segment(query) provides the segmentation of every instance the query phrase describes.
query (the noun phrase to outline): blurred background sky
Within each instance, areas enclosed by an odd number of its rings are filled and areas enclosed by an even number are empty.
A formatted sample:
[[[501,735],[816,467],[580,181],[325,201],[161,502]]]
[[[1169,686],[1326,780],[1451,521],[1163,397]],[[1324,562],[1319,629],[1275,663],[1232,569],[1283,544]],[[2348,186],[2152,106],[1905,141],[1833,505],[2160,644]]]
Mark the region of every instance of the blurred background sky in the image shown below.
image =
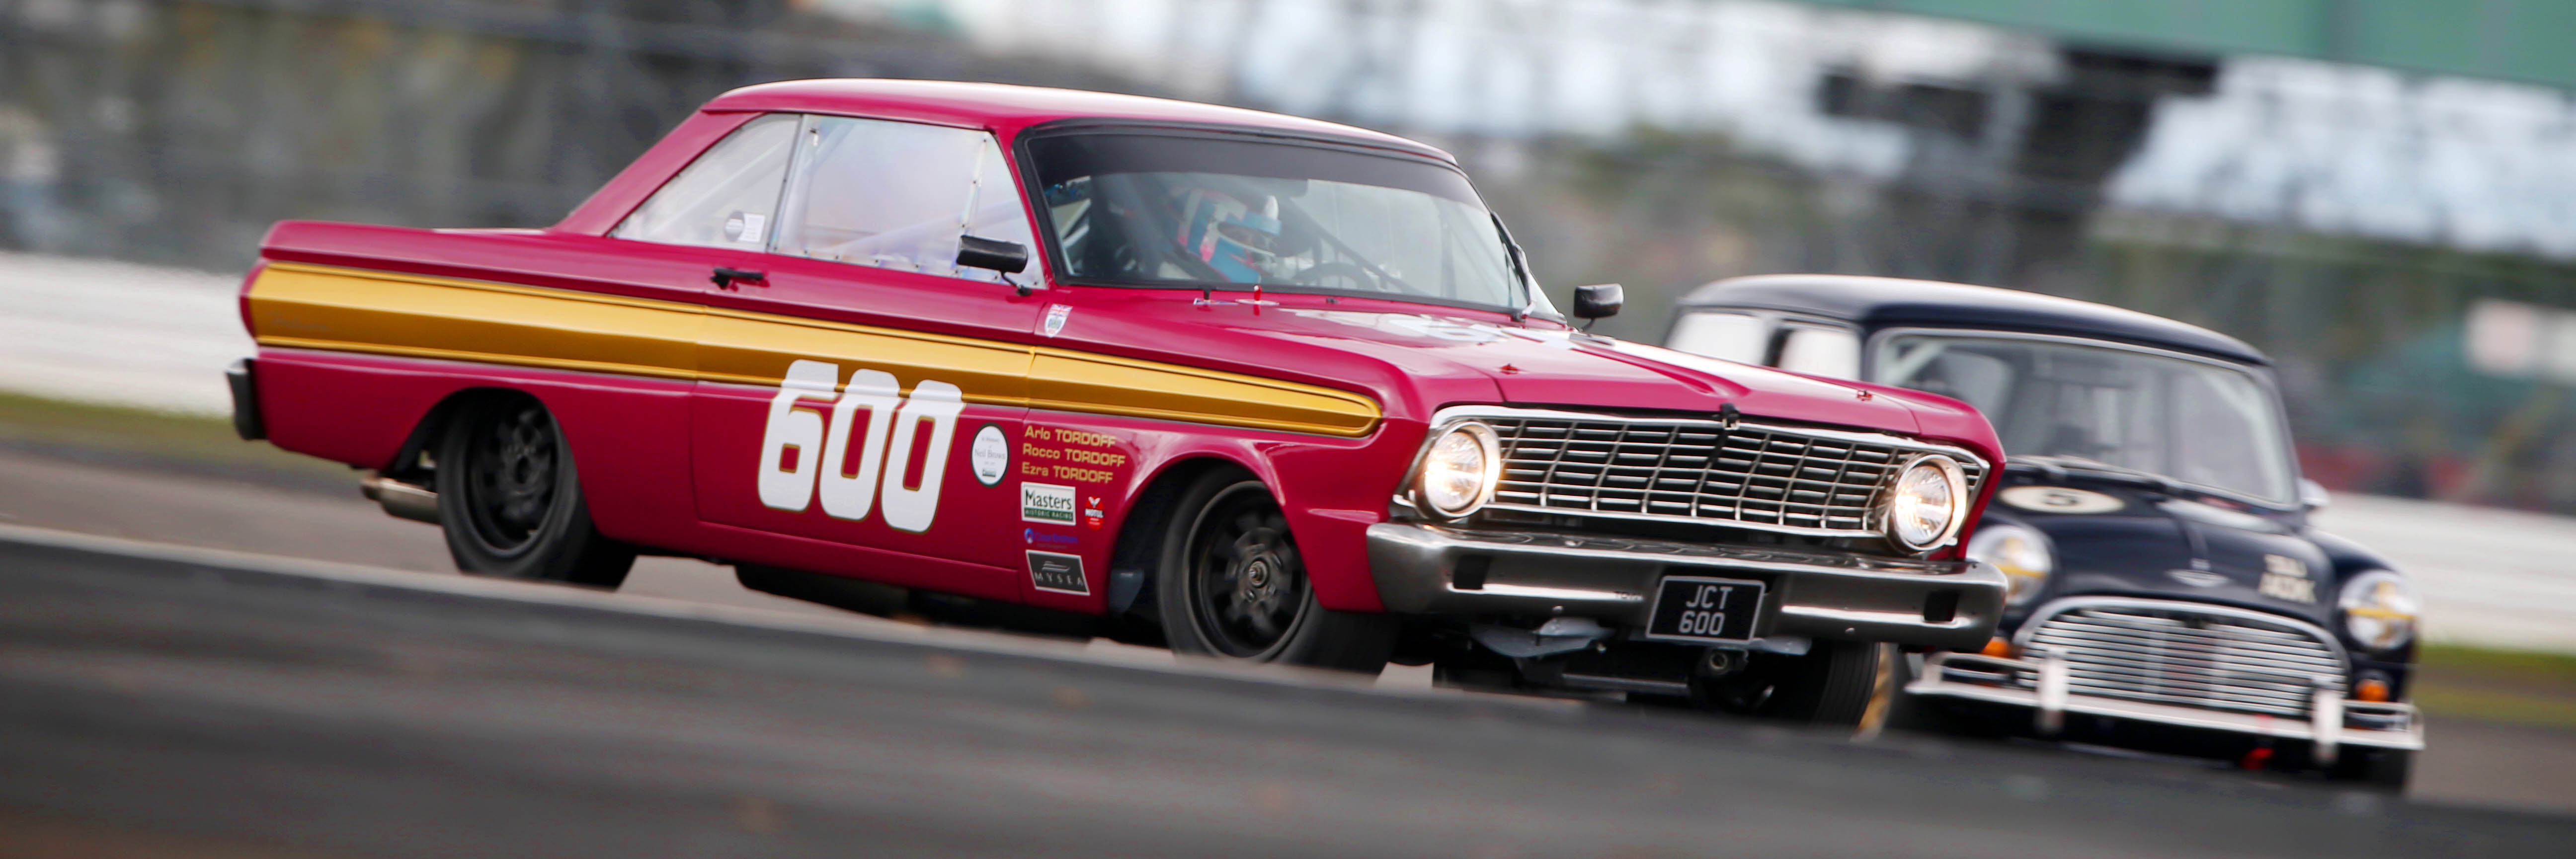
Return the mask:
[[[273,220],[315,218],[426,226],[537,226],[551,223],[706,98],[742,84],[823,75],[974,79],[1166,95],[1323,117],[1415,136],[1457,152],[1559,296],[1574,283],[1625,282],[1630,307],[1602,331],[1659,342],[1678,294],[1718,277],[1789,270],[1882,274],[2000,285],[2108,302],[2199,323],[2253,342],[2277,357],[2308,473],[2333,488],[2576,513],[2576,170],[2576,4],[2478,0],[2241,0],[2230,4],[2040,0],[769,0],[0,0],[0,248],[238,273]]]

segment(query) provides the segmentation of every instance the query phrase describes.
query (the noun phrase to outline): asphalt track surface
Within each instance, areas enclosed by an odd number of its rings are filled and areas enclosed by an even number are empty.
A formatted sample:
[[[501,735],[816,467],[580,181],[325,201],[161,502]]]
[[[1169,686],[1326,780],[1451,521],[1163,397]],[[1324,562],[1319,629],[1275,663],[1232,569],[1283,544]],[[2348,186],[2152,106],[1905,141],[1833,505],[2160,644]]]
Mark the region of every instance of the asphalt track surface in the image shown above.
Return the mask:
[[[1648,708],[1446,693],[1396,693],[1327,675],[1122,662],[1078,646],[940,630],[879,634],[789,615],[151,545],[26,528],[0,528],[0,854],[512,856],[836,855],[2049,856],[2567,856],[2576,818],[2422,805],[2320,783],[1924,737],[1849,738]]]

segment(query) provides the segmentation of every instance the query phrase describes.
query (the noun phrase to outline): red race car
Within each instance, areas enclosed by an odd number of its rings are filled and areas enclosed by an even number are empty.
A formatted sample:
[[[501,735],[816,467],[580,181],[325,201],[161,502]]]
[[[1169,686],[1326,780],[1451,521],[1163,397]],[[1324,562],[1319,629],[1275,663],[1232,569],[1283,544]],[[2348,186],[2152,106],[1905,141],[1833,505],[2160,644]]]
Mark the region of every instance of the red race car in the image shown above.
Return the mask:
[[[1402,138],[1294,117],[1148,98],[964,83],[828,80],[749,86],[709,103],[557,225],[543,229],[429,230],[311,222],[279,223],[246,283],[242,312],[260,350],[233,371],[239,428],[284,448],[375,470],[367,488],[390,512],[441,524],[461,569],[491,575],[615,587],[639,551],[730,562],[750,586],[837,604],[1079,629],[1220,657],[1376,671],[1392,657],[1457,679],[1662,694],[1801,718],[1857,719],[1891,644],[1973,650],[1989,638],[2003,602],[2005,578],[1959,556],[2001,454],[1987,421],[1956,400],[1701,358],[1576,332],[1534,286],[1524,257],[1446,153]],[[1576,316],[1616,312],[1616,287],[1585,287]]]

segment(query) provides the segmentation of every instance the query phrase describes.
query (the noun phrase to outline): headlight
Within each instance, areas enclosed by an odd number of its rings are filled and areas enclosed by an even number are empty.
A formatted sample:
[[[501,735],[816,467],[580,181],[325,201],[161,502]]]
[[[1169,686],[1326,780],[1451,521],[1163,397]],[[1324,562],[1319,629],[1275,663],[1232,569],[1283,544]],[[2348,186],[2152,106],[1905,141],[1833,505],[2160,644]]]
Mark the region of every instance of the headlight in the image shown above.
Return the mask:
[[[2372,650],[2391,650],[2404,646],[2415,634],[2421,608],[2420,599],[2410,583],[2396,573],[2384,570],[2374,570],[2357,575],[2343,585],[2338,603],[2347,631],[2355,641]]]
[[[1438,432],[1425,452],[1417,475],[1417,499],[1428,511],[1444,517],[1461,517],[1471,513],[1490,499],[1499,476],[1500,460],[1497,437],[1489,427],[1472,421],[1454,424]]]
[[[1905,550],[1920,552],[1940,547],[1954,539],[1963,522],[1969,500],[1962,472],[1956,463],[1944,455],[1922,455],[1903,467],[1889,489],[1879,511],[1884,535]]]
[[[1983,524],[1966,548],[1966,556],[1996,568],[2007,576],[2007,604],[2014,606],[2026,604],[2039,593],[2053,569],[2053,553],[2046,537],[2032,528],[2012,524]]]

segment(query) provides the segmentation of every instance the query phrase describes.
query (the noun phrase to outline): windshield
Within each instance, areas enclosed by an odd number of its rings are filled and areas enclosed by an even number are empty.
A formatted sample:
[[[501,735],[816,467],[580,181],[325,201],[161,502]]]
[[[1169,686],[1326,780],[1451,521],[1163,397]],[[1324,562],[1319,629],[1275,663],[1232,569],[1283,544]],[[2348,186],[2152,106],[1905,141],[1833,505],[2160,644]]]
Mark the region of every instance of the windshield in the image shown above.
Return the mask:
[[[1029,144],[1056,246],[1054,255],[1070,278],[1191,287],[1243,285],[1349,293],[1517,310],[1529,305],[1526,288],[1515,272],[1498,225],[1459,173],[1434,163],[1313,146],[1167,135],[1087,133],[1039,137]]]
[[[2108,346],[1975,336],[1911,335],[1891,338],[1880,351],[1876,374],[1883,383],[1932,392],[1965,401],[1987,414],[2011,457],[2049,456],[2077,458],[2158,474],[2174,480],[2270,502],[2288,503],[2295,498],[2295,478],[2282,419],[2269,390],[2248,373],[2226,366]]]

